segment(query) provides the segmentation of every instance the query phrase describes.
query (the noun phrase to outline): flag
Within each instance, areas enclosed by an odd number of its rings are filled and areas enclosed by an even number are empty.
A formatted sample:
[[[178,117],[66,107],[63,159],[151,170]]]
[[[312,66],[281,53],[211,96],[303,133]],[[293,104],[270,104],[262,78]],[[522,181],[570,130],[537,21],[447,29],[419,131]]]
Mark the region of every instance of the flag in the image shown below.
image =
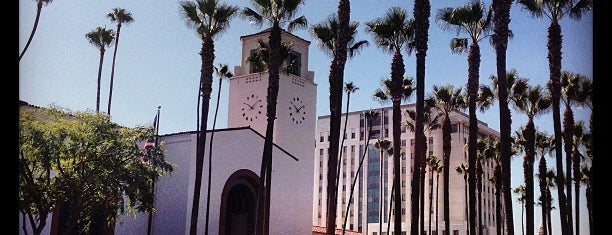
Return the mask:
[[[153,126],[156,134],[155,135],[155,136],[148,138],[145,142],[143,147],[145,151],[145,154],[141,157],[141,161],[145,162],[145,163],[149,161],[150,156],[147,155],[149,154],[148,152],[149,150],[156,146],[156,138],[157,132],[159,111],[159,107],[158,106],[158,111],[153,120]]]

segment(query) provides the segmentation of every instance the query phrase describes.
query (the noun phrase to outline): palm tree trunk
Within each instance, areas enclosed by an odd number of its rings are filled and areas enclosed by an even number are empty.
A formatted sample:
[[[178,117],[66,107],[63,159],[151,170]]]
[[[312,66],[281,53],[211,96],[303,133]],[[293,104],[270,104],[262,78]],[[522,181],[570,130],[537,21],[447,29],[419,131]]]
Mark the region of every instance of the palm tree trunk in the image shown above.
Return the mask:
[[[575,220],[575,235],[579,235],[580,231],[579,229],[580,219],[580,209],[579,211],[580,205],[579,201],[580,197],[580,180],[581,176],[580,169],[580,153],[579,153],[577,148],[574,148],[572,156],[575,187]]]
[[[495,190],[496,204],[495,202],[496,214],[495,219],[496,223],[496,227],[497,235],[501,235],[502,233],[502,226],[503,228],[502,221],[501,208],[502,204],[501,195],[502,182],[501,171],[501,167],[499,162],[497,162],[495,169]]]
[[[217,99],[214,116],[212,129],[210,138],[209,149],[208,163],[207,194],[206,208],[205,231],[205,235],[208,235],[209,220],[210,210],[210,196],[211,192],[212,172],[212,161],[213,143],[215,132],[217,117],[219,106],[219,102],[223,78],[220,74],[219,82],[218,86]]]
[[[387,234],[391,234],[390,230],[391,218],[390,220],[391,216],[392,208],[394,204],[394,199],[393,201],[394,193],[395,193],[394,190],[396,187],[394,183],[392,185],[390,198],[392,199],[390,200],[389,201],[389,205],[387,225],[387,230],[386,228]]]
[[[562,46],[561,28],[557,21],[554,19],[548,29],[548,55],[549,63],[550,79],[552,86],[552,92],[553,119],[555,138],[555,152],[557,173],[556,182],[558,194],[561,230],[563,235],[571,235],[569,226],[567,204],[564,186],[565,177],[563,172],[562,145],[562,135],[560,115],[560,86]]]
[[[338,27],[338,38],[336,50],[330,69],[329,81],[330,85],[330,143],[328,163],[327,190],[328,200],[327,202],[326,235],[335,235],[336,219],[337,191],[338,185],[334,184],[338,175],[333,172],[338,166],[338,156],[341,115],[342,96],[342,92],[344,68],[347,58],[347,46],[349,37],[350,5],[349,0],[340,0],[338,7],[339,26]]]
[[[24,48],[19,57],[19,62],[27,50],[33,39],[35,33],[37,29],[43,4],[43,1],[41,0],[37,0],[37,12],[33,28],[28,40]]]
[[[348,116],[350,100],[350,92],[351,91],[347,92],[347,102],[345,115],[345,119],[342,137],[342,140],[339,146],[340,147],[344,146],[344,142],[346,138],[346,132],[348,120]],[[335,196],[337,199],[339,183],[341,166],[339,163],[337,167],[336,178],[336,183],[335,181],[336,188],[335,192],[336,192]],[[342,151],[339,151],[338,158],[338,163],[342,162]]]
[[[447,233],[442,235],[450,234],[450,201],[449,188],[450,164],[451,142],[451,135],[452,129],[450,119],[448,114],[445,114],[443,125],[443,183],[444,183],[443,187],[444,207],[444,216],[445,230],[443,230]]]
[[[199,142],[196,151],[196,167],[194,187],[194,194],[192,208],[190,230],[190,235],[195,235],[197,232],[197,223],[199,215],[199,207],[202,179],[203,165],[205,152],[205,148],[208,116],[210,95],[212,90],[212,79],[214,55],[214,45],[212,39],[208,37],[203,39],[201,54],[202,61],[200,83],[202,86],[202,105],[200,115],[201,116],[200,129],[198,135]]]
[[[261,225],[263,230],[261,234],[264,235],[269,235],[270,206],[272,167],[272,152],[273,142],[274,124],[276,117],[276,110],[279,87],[279,76],[281,60],[280,59],[281,37],[281,29],[278,22],[275,22],[270,32],[269,41],[270,48],[269,65],[269,79],[267,95],[267,120],[266,133],[264,142],[263,159],[262,163],[265,163],[265,171],[264,175],[265,183],[265,193],[263,197],[264,203],[263,207],[260,207],[263,211],[259,214],[264,216]],[[334,158],[337,154],[337,148],[330,148],[330,159]],[[332,195],[329,191],[330,187],[334,188],[333,180],[327,180],[332,186],[328,185],[328,195]],[[336,165],[329,165],[331,172],[335,173],[335,169]],[[333,206],[334,210],[336,206],[334,202]],[[335,219],[335,209],[333,212]],[[335,228],[335,221],[333,221],[333,224]]]
[[[522,234],[525,235],[525,229],[524,220],[524,216],[525,206],[523,202],[521,209],[522,207],[521,216],[521,222]]]
[[[573,195],[572,188],[572,152],[574,143],[573,142],[573,135],[574,119],[572,110],[570,106],[566,104],[563,120],[563,134],[562,132],[565,153],[566,171],[565,170],[566,177],[565,181],[567,200],[567,220],[569,224],[568,226],[569,230],[568,231],[570,235],[573,234],[572,229],[573,216],[572,215],[572,193]],[[576,208],[576,212],[578,215],[578,208]]]
[[[349,209],[352,202],[355,187],[357,182],[358,176],[362,168],[365,157],[367,155],[370,138],[369,132],[370,133],[372,128],[371,121],[368,121],[368,131],[366,140],[363,154],[361,157],[358,167],[357,172],[351,186],[351,189],[347,206],[347,208],[342,228],[342,235],[345,235],[346,226],[348,218]]]
[[[497,179],[502,181],[503,193],[504,201],[505,205],[512,205],[510,169],[511,147],[510,136],[511,138],[511,126],[512,122],[510,109],[508,108],[507,80],[501,78],[506,78],[506,54],[507,48],[510,17],[510,9],[512,4],[512,0],[493,0],[492,5],[495,14],[493,15],[494,29],[493,40],[496,53],[496,62],[498,82],[498,93],[500,128],[500,146],[501,170],[503,174],[503,178]],[[512,206],[505,206],[505,220],[506,230],[508,235],[514,235],[513,211]],[[501,218],[497,216],[497,221]]]
[[[423,125],[424,115],[424,98],[425,90],[424,86],[425,80],[425,66],[427,50],[429,24],[430,10],[430,5],[429,0],[415,0],[414,4],[415,34],[416,64],[416,91],[417,95],[416,100],[415,135],[415,149],[414,166],[411,185],[411,235],[419,235],[417,228],[419,220],[417,214],[422,207],[419,207],[419,193],[422,187],[420,183],[421,173],[418,167],[421,166],[425,158],[425,150],[426,144],[424,140]]]
[[[482,206],[482,168],[481,159],[477,159],[477,165],[476,169],[477,173],[477,180],[476,178],[477,184],[477,191],[478,211],[478,234],[481,235],[483,234],[482,221],[482,213],[483,215]]]
[[[439,202],[438,198],[439,192],[439,172],[437,172],[436,179],[436,200],[436,212],[435,216],[436,220],[435,224],[436,226],[436,234],[434,235],[438,235],[439,232],[438,227],[438,220]]]
[[[546,235],[548,234],[547,225],[547,219],[546,215],[547,205],[548,203],[546,199],[546,170],[547,172],[545,156],[543,154],[540,158],[539,167],[538,166],[539,182],[540,191],[541,197],[540,195],[542,205],[541,206],[543,230],[543,234]]]
[[[429,235],[433,234],[432,233],[432,229],[431,231],[432,225],[432,221],[433,203],[433,170],[430,166],[430,170],[429,187],[430,187],[429,194],[429,220]]]
[[[594,226],[593,222],[592,207],[592,187],[588,185],[587,185],[585,190],[586,202],[588,211],[589,219],[589,231],[591,235],[594,234],[594,230],[593,226]]]
[[[395,203],[394,208],[396,212],[394,216],[394,230],[395,234],[401,234],[401,199],[400,174],[401,156],[400,158],[401,142],[401,109],[400,107],[401,103],[403,79],[405,73],[403,57],[399,51],[395,51],[393,58],[391,71],[392,81],[391,93],[392,91],[392,103],[393,107],[392,118],[393,158],[393,185],[399,185],[395,188],[394,199],[397,203]]]
[[[378,150],[380,150],[379,171],[379,234],[382,234],[383,216],[383,206],[384,202],[383,197],[384,199],[383,182],[383,175],[384,177],[383,171],[384,167],[383,166],[383,154],[384,150],[382,148]]]
[[[469,124],[468,147],[468,166],[469,178],[468,176],[469,184],[469,204],[470,216],[469,220],[470,226],[470,235],[476,235],[476,181],[476,164],[477,152],[476,145],[477,141],[478,125],[476,110],[476,102],[479,83],[480,52],[480,48],[476,42],[472,42],[470,48],[468,59],[469,68],[468,69],[468,84],[469,106]]]
[[[465,204],[466,222],[466,234],[469,234],[470,229],[470,225],[468,220],[470,212],[469,210],[468,197],[469,197],[468,192],[468,181],[467,176],[468,178],[467,172],[464,172],[464,181],[465,187],[464,185],[465,196],[465,200],[466,204]]]
[[[100,96],[101,80],[101,76],[103,64],[104,55],[105,51],[104,46],[101,46],[100,49],[100,57],[98,73],[97,84],[97,90],[96,109],[96,113],[99,113],[100,101]]]
[[[115,41],[115,46],[113,56],[111,72],[110,84],[109,93],[109,98],[108,105],[107,114],[110,115],[112,99],[113,86],[114,78],[115,65],[117,52],[121,27],[121,23],[118,23],[117,28],[117,33]]]
[[[421,234],[425,233],[425,216],[424,214],[426,209],[425,206],[425,188],[426,170],[426,166],[423,166],[424,163],[425,165],[425,161],[423,161],[421,167],[421,187],[422,185],[420,192],[420,209],[421,207],[420,214],[420,228]],[[427,150],[423,151],[426,152],[426,151]]]
[[[535,128],[532,117],[529,117],[528,122],[525,129],[526,134],[525,135],[526,142],[525,147],[525,157],[523,163],[524,173],[525,187],[526,199],[525,203],[526,211],[526,235],[534,235],[534,184],[533,180],[534,166],[533,168],[534,160]]]

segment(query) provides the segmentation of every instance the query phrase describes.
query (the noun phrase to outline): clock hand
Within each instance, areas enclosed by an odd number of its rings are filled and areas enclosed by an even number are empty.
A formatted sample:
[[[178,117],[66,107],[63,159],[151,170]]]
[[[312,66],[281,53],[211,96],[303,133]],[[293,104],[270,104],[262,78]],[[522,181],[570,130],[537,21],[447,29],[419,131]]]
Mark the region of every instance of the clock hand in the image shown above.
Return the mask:
[[[249,110],[251,110],[255,108],[253,107],[254,105],[253,106],[248,104],[244,102],[242,103],[248,106],[249,106]]]

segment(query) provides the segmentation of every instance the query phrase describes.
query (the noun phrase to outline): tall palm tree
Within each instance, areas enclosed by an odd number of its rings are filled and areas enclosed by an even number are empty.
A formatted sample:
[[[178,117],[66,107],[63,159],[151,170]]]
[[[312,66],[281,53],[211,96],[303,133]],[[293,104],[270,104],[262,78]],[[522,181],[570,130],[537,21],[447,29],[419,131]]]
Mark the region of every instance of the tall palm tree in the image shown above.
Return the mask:
[[[460,174],[463,175],[464,180],[465,204],[465,209],[466,221],[468,220],[467,218],[471,212],[470,212],[468,203],[469,203],[467,199],[468,199],[468,171],[469,165],[465,162],[464,162],[459,165],[455,167],[455,171]],[[468,234],[471,228],[470,223],[466,223],[466,227]]]
[[[98,72],[97,85],[96,111],[96,113],[99,113],[100,103],[100,96],[101,76],[103,64],[104,56],[107,46],[108,48],[114,39],[115,35],[113,29],[108,29],[101,27],[97,27],[97,28],[89,32],[85,35],[90,44],[96,47],[100,50],[100,56]]]
[[[313,25],[310,29],[311,34],[318,39],[318,44],[321,50],[329,55],[333,56],[330,67],[329,81],[330,85],[330,149],[338,149],[344,144],[344,135],[346,135],[346,118],[343,134],[342,143],[339,145],[340,127],[340,118],[341,114],[340,107],[342,100],[342,90],[344,62],[340,70],[339,53],[345,53],[343,59],[354,57],[362,48],[368,45],[368,41],[364,40],[356,41],[358,22],[352,22],[348,24],[348,28],[345,32],[348,37],[344,43],[344,50],[340,50],[339,45],[339,21],[335,15],[330,15],[325,21],[318,24]],[[337,200],[337,191],[339,180],[340,164],[337,164],[337,168],[335,178],[335,194],[333,198],[327,199],[336,204]],[[342,156],[340,151],[336,151],[337,157],[336,162],[342,162]],[[334,228],[329,230],[329,232],[335,232],[335,225]],[[347,90],[347,98],[351,97]],[[347,101],[347,116],[349,102]],[[339,81],[340,87],[338,88],[338,83]]]
[[[476,186],[475,182],[476,172],[476,147],[478,128],[478,123],[476,113],[476,102],[478,94],[479,82],[480,58],[480,49],[478,42],[489,35],[491,27],[492,8],[486,9],[483,3],[478,0],[472,0],[469,4],[455,8],[445,8],[440,10],[438,14],[437,19],[441,22],[444,29],[453,29],[468,34],[471,40],[469,45],[468,66],[468,89],[469,102],[468,106],[469,114],[468,156],[470,188],[470,192],[476,192]],[[453,38],[451,41],[451,52],[456,53],[461,53],[465,51],[468,46],[468,38]],[[476,213],[470,213],[470,231],[475,235]],[[476,201],[475,194],[471,193],[469,199],[471,212],[475,212],[475,207]]]
[[[521,222],[522,234],[525,235],[524,215],[526,196],[526,191],[525,186],[526,185],[522,184],[513,189],[513,192],[518,195],[518,199],[517,197],[518,202],[522,205],[521,208],[522,208],[521,215]]]
[[[490,182],[494,183],[495,187],[495,208],[496,212],[495,217],[497,234],[502,234],[502,229],[503,225],[501,212],[502,203],[501,202],[502,197],[501,193],[502,189],[501,161],[500,148],[500,141],[497,139],[492,139],[486,138],[487,142],[484,149],[483,154],[484,158],[495,163],[494,171],[494,175],[488,179]]]
[[[209,221],[210,207],[210,197],[212,177],[212,161],[213,143],[215,132],[217,117],[219,106],[220,95],[221,93],[222,81],[225,79],[229,79],[233,77],[233,73],[229,71],[228,64],[220,64],[214,68],[215,72],[219,78],[219,81],[217,93],[217,101],[214,116],[212,130],[210,137],[209,150],[208,163],[209,161],[208,176],[207,181],[209,182],[207,185],[207,195],[206,218],[206,224],[207,226]],[[206,226],[206,232],[208,227]]]
[[[423,125],[425,120],[423,114],[425,107],[425,70],[426,58],[428,47],[428,40],[429,20],[431,12],[430,0],[415,0],[413,9],[414,21],[414,46],[416,50],[416,77],[417,91],[416,104],[415,151],[414,166],[424,166],[426,155],[426,149],[427,145],[424,134],[424,129]],[[411,184],[411,214],[416,215],[419,211],[419,209],[424,210],[424,208],[419,208],[419,196],[417,193],[424,187],[419,180],[421,176],[421,171],[415,170],[413,172]],[[419,235],[417,228],[419,220],[416,216],[412,216],[411,223],[411,235]],[[396,229],[396,234],[399,233]],[[449,230],[445,230],[449,233]]]
[[[339,146],[343,146],[346,138],[346,132],[348,120],[348,116],[350,101],[350,95],[360,89],[352,83],[354,82],[346,82],[344,86],[344,91],[346,92],[347,96],[347,100],[345,116],[345,120],[342,137],[342,141]],[[340,177],[336,177],[336,196],[335,196],[337,199],[337,193],[339,185],[339,181]],[[340,170],[340,164],[338,164],[336,175],[339,176]],[[342,162],[342,154],[339,154],[338,158],[338,162]]]
[[[592,183],[590,178],[591,176],[591,167],[589,166],[583,165],[580,170],[581,174],[580,182],[584,184],[585,184],[586,190],[585,188],[585,193],[589,219],[589,228],[590,234],[595,234],[593,233],[592,202]]]
[[[566,155],[566,172],[567,178],[565,182],[567,191],[567,199],[568,221],[572,221],[572,192],[571,177],[573,176],[576,183],[576,196],[575,201],[577,207],[579,205],[578,191],[580,186],[579,182],[580,174],[580,159],[578,158],[574,159],[574,148],[575,144],[573,143],[575,135],[574,130],[575,122],[572,107],[575,106],[582,106],[586,98],[582,90],[582,81],[587,79],[585,76],[567,71],[563,71],[561,77],[561,100],[565,107],[563,118],[563,138],[564,148]],[[576,207],[575,227],[575,231],[579,233],[579,208]],[[574,169],[574,172],[572,176],[572,169]],[[579,134],[581,137],[582,133]],[[573,164],[568,163],[573,162]]]
[[[493,160],[497,158],[498,153],[498,149],[497,142],[489,137],[485,137],[478,140],[477,145],[478,154],[477,171],[477,179],[478,201],[478,233],[481,234],[483,233],[482,222],[482,193],[483,181],[482,176],[483,174],[482,161],[489,160]]]
[[[202,119],[199,124],[199,128],[197,140],[195,183],[190,225],[190,234],[195,235],[197,232],[197,223],[198,219],[200,195],[202,174],[205,149],[206,135],[210,97],[212,90],[215,51],[214,46],[214,39],[229,28],[229,23],[231,19],[239,9],[238,7],[222,3],[217,0],[197,0],[193,1],[180,1],[182,15],[189,27],[193,28],[201,39],[202,43],[200,54],[201,56],[201,71],[199,83],[200,88],[199,93],[201,97],[197,97],[202,100],[202,105],[200,113]],[[208,234],[208,212],[206,216],[205,234]],[[209,205],[209,197],[207,197],[207,208]],[[209,162],[209,170],[211,166],[211,162]]]
[[[573,178],[575,185],[575,207],[576,211],[575,222],[575,231],[579,233],[579,226],[580,218],[579,214],[580,202],[580,185],[582,176],[580,170],[581,161],[585,154],[583,154],[585,148],[585,144],[588,138],[588,135],[585,131],[584,121],[580,120],[574,124],[574,126],[572,129],[573,133],[573,137],[572,141],[573,145],[573,150],[571,155],[573,171]],[[567,164],[569,165],[569,161]]]
[[[263,213],[259,212],[257,213],[264,215],[263,220],[256,222],[262,225],[263,234],[267,235],[269,231],[270,201],[272,165],[272,153],[274,124],[276,117],[276,109],[279,86],[280,67],[282,62],[280,52],[282,42],[281,35],[282,30],[281,26],[287,24],[287,31],[291,32],[293,29],[304,28],[307,26],[307,19],[303,16],[295,18],[300,6],[304,3],[304,0],[252,0],[253,8],[245,7],[242,11],[242,16],[259,25],[265,21],[271,25],[269,38],[268,39],[269,46],[268,69],[269,76],[267,94],[267,106],[266,111],[267,121],[263,152],[262,157],[262,165],[260,173],[261,188],[265,188],[265,193],[262,198],[259,193],[258,201],[263,199],[263,208],[261,203],[257,203],[258,210],[263,210]],[[328,161],[328,165],[332,170],[332,174],[328,174],[328,186],[327,190],[328,200],[335,195],[335,189],[334,185],[335,179],[334,173],[337,166],[336,157],[331,157]],[[327,220],[329,225],[335,224],[335,214],[336,204],[332,204],[328,202],[328,216]],[[330,156],[337,156],[337,149],[330,148]],[[331,215],[333,215],[333,219],[329,220]]]
[[[540,157],[538,168],[538,176],[539,180],[540,196],[542,215],[541,219],[543,224],[543,233],[547,234],[552,231],[548,231],[547,222],[547,210],[548,206],[547,193],[547,182],[546,177],[547,169],[546,158],[545,160],[546,153],[551,152],[554,148],[553,141],[553,137],[544,132],[536,130],[535,137],[535,148],[536,152]]]
[[[109,97],[107,114],[110,115],[112,99],[113,85],[114,79],[115,65],[118,45],[121,28],[123,24],[128,24],[134,21],[132,14],[124,9],[120,8],[114,8],[111,12],[107,13],[107,18],[112,22],[116,22],[117,24],[115,44],[113,55],[112,67],[111,72],[110,82]]]
[[[370,134],[372,129],[372,121],[379,118],[379,112],[372,110],[365,110],[364,115],[367,125],[367,131],[365,134],[366,136],[364,144],[364,151],[361,157],[358,167],[356,175],[354,176],[349,197],[349,200],[347,204],[347,208],[342,228],[342,235],[346,234],[345,233],[348,216],[353,197],[354,190],[356,185],[359,174],[362,168],[363,162],[368,151],[369,143],[371,136]]]
[[[530,86],[515,104],[517,111],[521,112],[527,115],[528,119],[527,123],[523,129],[518,131],[524,137],[521,141],[524,147],[524,159],[523,164],[526,196],[525,200],[526,214],[526,231],[527,235],[534,235],[534,182],[533,177],[534,173],[535,151],[535,143],[536,131],[534,123],[534,118],[545,113],[550,106],[551,102],[549,94],[540,86],[536,86]]]
[[[556,187],[556,174],[553,169],[548,169],[546,175],[547,186],[546,187],[547,192],[546,193],[546,204],[547,208],[546,213],[547,213],[548,231],[552,232],[552,226],[551,211],[556,207],[552,206],[553,202],[552,194],[551,192],[551,188]],[[554,136],[552,141],[554,142]]]
[[[410,43],[414,37],[414,20],[408,18],[407,12],[403,9],[398,7],[394,7],[387,10],[385,16],[378,18],[366,23],[366,30],[372,34],[377,45],[386,52],[393,53],[393,57],[391,65],[391,84],[389,88],[392,102],[392,115],[393,125],[392,123],[393,147],[394,151],[393,156],[393,181],[395,185],[400,185],[400,160],[401,110],[400,105],[405,96],[404,93],[404,79],[405,69],[403,57],[401,53],[404,49],[410,54],[413,48]],[[394,222],[394,230],[396,234],[401,234],[401,213],[396,213],[395,213]],[[397,202],[401,201],[401,187],[396,187],[393,199]],[[396,212],[401,212],[401,203],[396,203],[394,208]]]
[[[508,85],[504,79],[499,84],[501,90],[498,94],[499,115],[500,125],[500,138],[501,170],[503,177],[499,179],[504,188],[503,193],[505,205],[511,205],[512,203],[510,184],[511,180],[510,174],[511,170],[511,136],[512,121],[511,114],[508,104],[508,96],[507,89]],[[494,26],[492,39],[496,54],[496,59],[497,77],[506,77],[506,56],[508,41],[510,34],[509,26],[510,20],[510,9],[512,4],[512,0],[492,0],[492,7],[494,12],[493,19]],[[514,235],[514,228],[512,206],[505,207],[506,220],[505,222],[507,235]],[[498,231],[502,227],[498,225]],[[498,216],[496,220],[500,220]]]
[[[31,33],[25,46],[23,50],[19,56],[19,62],[27,50],[32,41],[38,25],[43,5],[46,5],[52,2],[54,0],[36,0],[37,2],[37,11],[35,20],[33,28]]]
[[[452,128],[450,118],[450,113],[459,110],[464,110],[466,106],[461,87],[455,89],[453,85],[446,84],[448,85],[441,86],[433,85],[433,91],[425,101],[426,104],[434,109],[439,113],[443,114],[442,128],[443,148],[443,183],[444,219],[445,227],[444,231],[450,231],[450,202],[449,187],[450,165],[451,143],[451,136]]]
[[[339,26],[337,29],[337,38],[336,43],[337,53],[335,53],[330,70],[330,78],[329,82],[330,86],[330,135],[336,138],[330,143],[330,147],[335,147],[336,150],[343,145],[337,146],[338,141],[341,117],[341,111],[342,97],[341,92],[344,81],[344,70],[347,59],[347,48],[351,42],[353,33],[351,33],[350,12],[350,0],[339,0],[338,7],[338,20]],[[326,235],[335,235],[335,224],[332,226],[326,226]],[[335,210],[334,212],[334,218],[328,217],[330,221],[335,219]],[[337,194],[334,198],[334,206],[337,199]],[[340,178],[337,174],[336,178]]]
[[[383,173],[384,169],[384,153],[388,151],[393,148],[391,145],[391,141],[390,141],[386,139],[379,139],[375,142],[374,147],[379,150],[380,155],[379,166],[379,222],[379,234],[382,234],[383,215],[384,193],[384,179],[383,181],[384,175]]]
[[[438,198],[439,192],[439,178],[440,172],[442,172],[444,168],[444,167],[440,162],[437,167],[434,169],[436,173],[436,200],[435,198],[436,204],[436,212],[435,216],[436,220],[435,225],[436,225],[435,229],[437,235],[439,230],[438,227],[438,222],[439,202]]]
[[[571,213],[571,209],[569,209],[570,202],[566,200],[563,183],[565,178],[562,169],[562,134],[560,114],[561,83],[562,53],[562,36],[560,22],[564,16],[569,15],[569,17],[578,20],[581,18],[582,14],[591,9],[592,5],[592,0],[581,0],[577,1],[571,0],[518,0],[517,2],[523,6],[533,16],[540,18],[547,17],[550,21],[550,25],[548,28],[548,54],[550,78],[552,94],[553,118],[556,152],[557,182],[557,186],[560,214],[560,220],[563,235],[567,235],[572,234],[572,224],[570,219]]]
[[[429,180],[429,186],[430,190],[429,195],[429,219],[428,217],[429,225],[429,235],[433,234],[432,233],[432,225],[433,201],[433,174],[439,167],[440,163],[440,159],[433,155],[431,155],[427,157],[426,162],[427,160],[427,165],[429,168],[430,175]]]

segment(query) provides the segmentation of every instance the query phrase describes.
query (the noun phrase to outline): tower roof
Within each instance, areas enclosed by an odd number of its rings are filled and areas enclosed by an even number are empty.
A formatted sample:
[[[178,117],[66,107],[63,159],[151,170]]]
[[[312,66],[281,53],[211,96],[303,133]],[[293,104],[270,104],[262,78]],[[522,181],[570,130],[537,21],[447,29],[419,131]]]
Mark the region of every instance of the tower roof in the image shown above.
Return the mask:
[[[271,31],[271,27],[269,27],[259,32],[252,34],[244,35],[240,37],[240,39],[241,41],[245,39],[246,38],[254,37],[258,36],[262,34],[267,34]],[[294,37],[294,38],[302,41],[308,44],[312,43],[311,42],[302,38],[287,31],[281,28],[282,34],[288,35]]]

